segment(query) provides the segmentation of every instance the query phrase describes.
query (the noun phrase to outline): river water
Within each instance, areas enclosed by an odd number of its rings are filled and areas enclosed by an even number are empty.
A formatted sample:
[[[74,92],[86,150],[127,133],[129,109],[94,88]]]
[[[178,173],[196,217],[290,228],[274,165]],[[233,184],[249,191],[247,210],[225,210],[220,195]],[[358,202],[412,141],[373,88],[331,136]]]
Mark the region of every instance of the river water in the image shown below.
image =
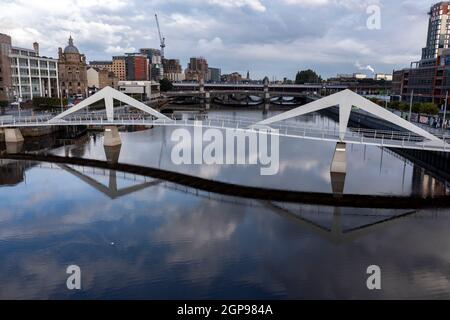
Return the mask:
[[[287,203],[228,196],[188,187],[183,184],[126,173],[76,165],[0,160],[0,299],[57,299],[88,298],[120,299],[278,299],[341,298],[345,299],[450,298],[450,210],[434,208],[416,210],[400,209],[341,208],[315,204]],[[279,173],[274,176],[261,176],[259,165],[175,165],[171,160],[171,151],[176,142],[170,141],[175,128],[156,127],[149,130],[121,133],[122,143],[118,162],[174,171],[211,180],[249,186],[305,192],[332,193],[330,169],[335,143],[280,138],[280,154]],[[355,145],[348,147],[348,166],[344,194],[410,197],[449,196],[449,183],[415,163],[389,150]],[[102,134],[91,134],[65,146],[52,148],[49,152],[54,155],[91,159],[106,160]],[[66,269],[70,264],[79,266],[82,273],[82,290],[71,291],[66,288]],[[371,291],[366,287],[367,269],[371,264],[381,267],[382,290]],[[315,114],[296,120],[307,126],[335,128],[336,122],[324,116]],[[210,114],[260,119],[264,116],[258,111],[211,111]]]

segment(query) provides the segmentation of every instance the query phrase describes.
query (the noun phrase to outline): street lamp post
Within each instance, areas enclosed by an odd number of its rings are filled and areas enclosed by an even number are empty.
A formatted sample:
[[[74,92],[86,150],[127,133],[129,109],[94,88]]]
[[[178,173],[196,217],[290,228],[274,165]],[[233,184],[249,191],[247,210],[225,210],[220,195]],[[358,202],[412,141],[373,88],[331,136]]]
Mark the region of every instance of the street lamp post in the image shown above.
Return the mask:
[[[385,105],[385,108],[388,109],[388,101],[390,101],[389,90],[386,89]]]
[[[446,93],[446,97],[444,107],[444,113],[443,118],[442,127],[444,130],[444,127],[446,119],[447,110],[448,102],[448,92],[449,94],[448,90]]]
[[[412,115],[413,99],[414,94],[414,90],[411,91],[410,104],[409,117],[408,121],[409,119],[409,122],[413,122],[411,121]]]
[[[60,102],[61,112],[65,112],[64,111],[63,101],[62,88],[60,88],[60,93],[59,91],[60,98]]]
[[[18,111],[19,121],[21,118],[21,98],[18,98]]]

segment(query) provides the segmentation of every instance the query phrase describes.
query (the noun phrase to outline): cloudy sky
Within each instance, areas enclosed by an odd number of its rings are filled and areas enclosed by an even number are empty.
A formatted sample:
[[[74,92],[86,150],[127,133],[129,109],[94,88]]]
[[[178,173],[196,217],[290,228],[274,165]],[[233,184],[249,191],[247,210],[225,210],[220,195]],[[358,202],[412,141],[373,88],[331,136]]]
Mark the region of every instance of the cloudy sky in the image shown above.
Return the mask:
[[[378,72],[392,72],[392,68],[407,67],[410,61],[420,59],[421,48],[425,45],[428,20],[427,11],[436,0],[118,0],[0,0],[0,32],[13,36],[13,45],[30,47],[35,40],[41,44],[41,55],[57,57],[57,47],[64,47],[70,34],[74,37],[75,43],[88,60],[108,59],[112,56],[136,50],[142,47],[159,47],[154,17],[155,12],[159,13],[162,30],[167,39],[166,57],[180,59],[184,68],[190,56],[205,56],[212,67],[220,67],[224,73],[236,71],[244,74],[249,70],[253,78],[261,78],[265,75],[279,79],[284,77],[293,78],[298,69],[313,68],[325,77],[333,76],[337,73],[353,73],[370,65]],[[371,30],[367,29],[367,7],[377,4],[381,9],[381,30]]]

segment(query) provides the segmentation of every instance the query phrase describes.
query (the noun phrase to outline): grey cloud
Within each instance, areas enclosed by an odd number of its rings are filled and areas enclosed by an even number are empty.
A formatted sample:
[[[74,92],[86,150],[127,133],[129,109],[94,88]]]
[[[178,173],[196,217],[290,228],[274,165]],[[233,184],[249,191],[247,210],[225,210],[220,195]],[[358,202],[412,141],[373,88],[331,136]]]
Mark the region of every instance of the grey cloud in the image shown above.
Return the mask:
[[[395,68],[407,66],[411,60],[417,59],[425,42],[427,23],[427,10],[435,0],[405,1],[371,0],[358,1],[352,0],[228,0],[224,1],[206,0],[154,0],[150,1],[136,0],[100,0],[92,1],[78,0],[44,1],[31,5],[27,0],[0,0],[0,32],[12,34],[16,45],[29,47],[33,41],[41,42],[43,55],[56,56],[58,46],[65,46],[68,36],[71,32],[80,50],[86,54],[89,60],[110,58],[113,54],[142,47],[158,47],[158,39],[154,19],[155,11],[160,15],[163,32],[167,39],[167,56],[180,59],[185,67],[190,56],[205,55],[212,66],[219,67],[225,72],[250,70],[254,77],[272,76],[292,78],[297,70],[303,68],[314,68],[325,76],[331,76],[338,72],[355,72],[355,61],[373,65],[378,72],[390,72]],[[380,4],[382,11],[382,30],[370,31],[366,28],[367,13],[365,9],[371,4]],[[352,46],[343,49],[346,42]],[[209,48],[204,45],[213,44]]]

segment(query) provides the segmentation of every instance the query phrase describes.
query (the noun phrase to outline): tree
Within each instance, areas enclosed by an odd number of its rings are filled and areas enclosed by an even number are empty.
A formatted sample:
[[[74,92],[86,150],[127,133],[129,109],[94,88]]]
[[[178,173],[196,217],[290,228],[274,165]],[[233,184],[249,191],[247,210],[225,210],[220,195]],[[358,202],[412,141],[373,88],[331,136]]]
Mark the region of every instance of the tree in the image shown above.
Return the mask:
[[[404,102],[400,102],[399,104],[399,108],[398,108],[399,110],[404,112],[409,111],[410,106],[406,103]]]
[[[173,89],[173,85],[171,81],[166,78],[160,80],[160,90],[163,92],[167,92],[172,90]]]
[[[307,70],[299,71],[296,76],[295,84],[316,83],[320,83],[322,82],[322,78],[314,71],[310,69]]]
[[[431,115],[437,115],[439,112],[439,108],[433,103],[422,103],[420,108],[420,112],[423,113]]]
[[[390,108],[404,112],[410,111],[409,110],[409,104],[406,103],[401,101],[393,101],[388,103],[388,107]]]

